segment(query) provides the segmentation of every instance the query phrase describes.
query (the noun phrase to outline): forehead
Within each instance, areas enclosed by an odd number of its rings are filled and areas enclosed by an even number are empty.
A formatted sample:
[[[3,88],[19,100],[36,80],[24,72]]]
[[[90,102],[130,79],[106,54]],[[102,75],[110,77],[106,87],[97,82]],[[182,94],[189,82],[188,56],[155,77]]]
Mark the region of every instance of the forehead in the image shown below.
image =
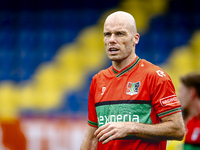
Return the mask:
[[[104,24],[104,32],[113,31],[120,31],[118,30],[123,31],[127,31],[127,32],[131,31],[131,25],[128,19],[123,17],[114,17],[116,16],[108,18],[107,18]]]
[[[180,89],[179,87],[180,90],[178,91],[183,92],[188,91],[188,87],[187,87],[182,83],[180,83]]]

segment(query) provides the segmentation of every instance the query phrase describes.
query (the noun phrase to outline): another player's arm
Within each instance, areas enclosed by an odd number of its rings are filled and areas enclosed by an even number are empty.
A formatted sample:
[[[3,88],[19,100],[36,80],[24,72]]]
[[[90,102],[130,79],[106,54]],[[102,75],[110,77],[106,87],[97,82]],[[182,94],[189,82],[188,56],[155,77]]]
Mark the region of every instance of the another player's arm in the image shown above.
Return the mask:
[[[162,122],[158,124],[146,124],[134,122],[112,122],[100,127],[96,130],[95,135],[99,140],[99,141],[103,141],[103,145],[114,139],[121,138],[131,134],[136,136],[140,138],[144,138],[146,139],[159,141],[166,140],[182,140],[184,136],[185,132],[185,130],[181,112],[179,112],[162,118],[161,120]]]
[[[96,150],[97,148],[98,138],[97,140],[96,136],[94,136],[94,134],[97,129],[96,127],[91,127],[93,126],[88,125],[88,129],[85,137],[81,146],[81,150]]]

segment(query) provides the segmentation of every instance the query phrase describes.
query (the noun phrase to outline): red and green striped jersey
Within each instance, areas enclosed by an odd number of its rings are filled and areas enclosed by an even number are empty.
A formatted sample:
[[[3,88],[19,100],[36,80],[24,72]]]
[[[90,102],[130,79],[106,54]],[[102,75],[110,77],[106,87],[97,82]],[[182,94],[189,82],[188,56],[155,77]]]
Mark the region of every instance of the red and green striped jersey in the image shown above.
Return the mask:
[[[187,123],[186,128],[186,132],[185,141],[184,150],[190,150],[188,149],[195,150],[199,150],[200,148],[200,113],[199,115],[194,117]]]
[[[143,59],[136,57],[132,64],[128,66],[120,71],[115,70],[112,65],[110,68],[101,71],[94,76],[91,83],[89,96],[88,107],[88,125],[95,127],[99,127],[109,122],[127,122],[131,121],[149,124],[154,124],[159,123],[161,118],[169,115],[174,113],[181,112],[180,103],[175,93],[175,89],[169,76],[160,68]],[[166,141],[149,141],[145,139],[141,139],[135,136],[128,136],[121,139],[117,139],[110,142],[104,145],[99,141],[97,149],[110,150],[137,150],[135,149],[144,150],[162,150],[166,149]]]

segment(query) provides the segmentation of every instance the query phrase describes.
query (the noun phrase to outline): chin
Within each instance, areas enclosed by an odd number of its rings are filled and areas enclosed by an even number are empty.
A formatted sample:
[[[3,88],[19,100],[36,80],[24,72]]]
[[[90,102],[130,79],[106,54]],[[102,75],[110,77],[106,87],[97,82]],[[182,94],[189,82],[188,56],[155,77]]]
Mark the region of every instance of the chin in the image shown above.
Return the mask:
[[[119,61],[123,60],[123,59],[116,57],[107,57],[112,61]]]

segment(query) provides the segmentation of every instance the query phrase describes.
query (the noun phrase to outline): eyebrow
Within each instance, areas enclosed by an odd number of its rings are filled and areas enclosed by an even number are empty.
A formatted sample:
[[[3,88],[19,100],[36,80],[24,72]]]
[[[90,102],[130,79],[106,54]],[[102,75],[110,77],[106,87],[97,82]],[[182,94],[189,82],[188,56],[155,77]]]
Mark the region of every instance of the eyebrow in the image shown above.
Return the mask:
[[[119,30],[114,32],[115,34],[120,32],[123,33],[127,33],[127,32],[123,30]],[[113,33],[109,31],[106,32],[103,32],[104,35],[108,33]]]

